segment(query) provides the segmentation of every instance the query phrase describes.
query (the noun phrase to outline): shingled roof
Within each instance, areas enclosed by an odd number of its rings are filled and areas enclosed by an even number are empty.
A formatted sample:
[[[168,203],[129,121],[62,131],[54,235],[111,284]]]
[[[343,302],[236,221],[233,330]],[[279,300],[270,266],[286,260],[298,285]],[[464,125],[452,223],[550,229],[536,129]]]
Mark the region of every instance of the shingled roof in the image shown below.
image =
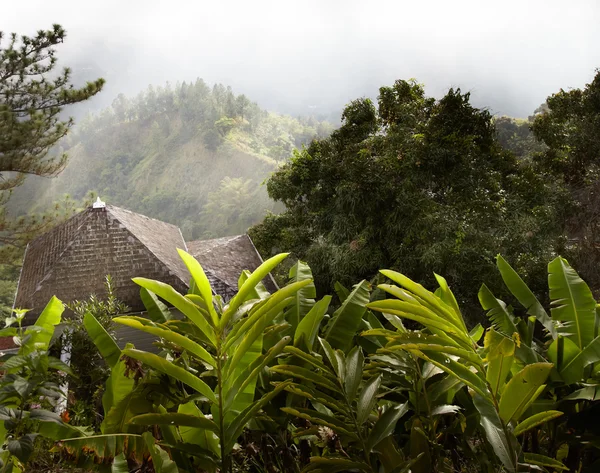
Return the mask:
[[[233,289],[237,288],[238,279],[243,270],[254,271],[263,261],[248,235],[244,234],[208,240],[191,241],[187,243],[189,253],[197,259],[204,268],[209,268],[214,275]],[[269,292],[277,291],[277,286],[270,274],[262,281]]]
[[[177,252],[177,248],[186,248],[185,242],[178,227],[112,206],[101,208],[89,208],[31,242],[27,247],[15,300],[15,307],[29,308],[27,322],[35,320],[51,296],[55,295],[64,302],[87,298],[90,294],[105,295],[104,278],[108,273],[112,277],[117,297],[136,312],[144,309],[139,297],[139,287],[130,280],[136,275],[160,280],[173,286],[178,290],[186,292],[190,275]]]
[[[188,270],[177,253],[177,248],[185,249],[197,258],[202,265],[215,292],[227,301],[236,293],[238,276],[245,269],[253,271],[261,264],[262,260],[249,237],[244,235],[185,243],[179,227],[114,206],[108,205],[100,208],[90,207],[31,242],[26,251],[15,301],[15,307],[32,309],[27,315],[26,323],[33,323],[49,299],[55,295],[64,302],[87,299],[91,293],[101,297],[105,294],[104,279],[107,274],[111,274],[117,298],[129,306],[132,312],[143,312],[144,308],[139,296],[139,287],[130,280],[134,277],[144,277],[159,280],[171,285],[180,292],[187,292],[190,278]],[[269,291],[274,291],[278,288],[270,276],[263,281]]]

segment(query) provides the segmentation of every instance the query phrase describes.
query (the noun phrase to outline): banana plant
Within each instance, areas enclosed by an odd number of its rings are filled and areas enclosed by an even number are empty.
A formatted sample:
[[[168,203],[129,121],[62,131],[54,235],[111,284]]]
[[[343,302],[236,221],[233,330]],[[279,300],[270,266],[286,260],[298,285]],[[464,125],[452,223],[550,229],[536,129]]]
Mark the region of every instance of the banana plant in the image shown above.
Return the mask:
[[[6,327],[0,331],[0,336],[12,336],[15,343],[19,348],[17,353],[2,356],[0,370],[2,374],[0,380],[0,436],[5,447],[0,455],[0,471],[5,472],[11,471],[15,472],[23,470],[33,451],[35,439],[42,431],[46,424],[63,425],[61,417],[51,410],[64,395],[60,385],[52,379],[51,372],[71,373],[69,366],[60,360],[49,355],[48,351],[55,328],[60,322],[64,307],[59,299],[53,297],[46,306],[34,324],[23,328],[22,323],[27,311],[18,309],[14,311],[14,315],[6,319]]]
[[[600,368],[600,338],[598,332],[600,321],[597,304],[589,287],[565,259],[558,257],[548,264],[548,276],[550,311],[546,310],[516,271],[501,256],[497,256],[497,266],[506,286],[528,315],[527,319],[516,316],[511,307],[495,297],[484,285],[480,291],[480,300],[497,330],[508,336],[518,331],[522,345],[515,352],[516,363],[526,363],[542,354],[555,364],[555,369],[551,371],[553,405],[545,405],[562,411],[566,414],[554,423],[553,428],[547,428],[545,433],[551,454],[558,454],[559,445],[563,450],[568,449],[568,455],[565,461],[571,469],[577,469],[582,459],[593,443],[587,439],[591,433],[586,426],[594,411],[595,401],[599,400],[600,384],[597,379]],[[542,330],[535,330],[535,323],[540,323]],[[536,431],[531,431],[532,440],[538,436]],[[538,340],[535,333],[541,333],[544,337]],[[581,425],[576,430],[572,425]]]
[[[186,398],[186,402],[175,405],[154,404],[149,412],[131,417],[127,423],[132,426],[157,426],[161,432],[163,447],[169,450],[178,467],[188,471],[196,467],[211,471],[229,472],[232,467],[231,452],[244,428],[276,395],[287,387],[288,383],[282,382],[259,399],[255,399],[255,384],[258,376],[283,350],[292,340],[288,335],[268,349],[263,351],[264,334],[287,327],[285,323],[278,324],[273,322],[293,303],[298,291],[312,284],[310,279],[298,280],[270,295],[261,290],[259,284],[288,254],[280,254],[266,261],[252,273],[242,274],[237,294],[226,304],[214,296],[210,283],[199,263],[185,251],[178,250],[192,277],[191,292],[183,296],[167,284],[144,278],[133,279],[139,286],[169,304],[185,317],[184,321],[173,318],[166,320],[157,315],[153,320],[132,316],[116,317],[114,322],[141,330],[159,337],[165,345],[177,347],[177,356],[164,357],[132,348],[122,349],[121,358],[135,360],[159,374],[177,383]]]
[[[293,417],[307,421],[310,426],[298,429],[295,436],[302,437],[310,436],[323,445],[323,455],[313,456],[303,471],[347,471],[378,472],[381,464],[384,472],[399,471],[403,468],[409,468],[410,462],[404,462],[391,437],[396,423],[408,411],[407,404],[379,403],[381,380],[379,375],[365,379],[365,358],[361,347],[355,346],[346,354],[340,349],[334,349],[327,340],[319,337],[318,342],[325,356],[306,352],[290,345],[283,350],[298,359],[302,364],[281,364],[273,367],[272,371],[295,380],[294,384],[287,384],[285,390],[306,399],[312,407],[285,407],[281,409]]]
[[[495,298],[484,285],[480,291],[480,299],[482,306],[492,314],[492,320],[497,328],[505,334],[511,336],[513,331],[520,333],[521,339],[526,346],[532,346],[533,328],[532,324],[537,320],[542,326],[551,341],[547,351],[547,356],[555,365],[560,379],[566,384],[584,382],[600,369],[600,337],[598,331],[600,324],[600,317],[597,312],[597,304],[588,286],[564,258],[558,257],[549,263],[548,268],[549,295],[551,303],[550,315],[514,269],[501,257],[501,256],[497,256],[497,265],[505,285],[530,316],[527,326],[504,302]],[[538,347],[546,341],[542,340],[537,343]],[[531,359],[525,354],[521,359]]]
[[[522,367],[514,363],[516,349],[520,343],[518,335],[512,338],[491,329],[485,334],[483,347],[477,343],[479,329],[472,332],[468,330],[456,300],[443,277],[435,275],[440,287],[435,294],[398,272],[382,269],[381,274],[398,285],[382,284],[378,287],[395,298],[370,302],[366,307],[387,315],[414,321],[424,326],[422,331],[374,329],[364,334],[383,336],[388,340],[386,346],[378,351],[381,355],[404,351],[437,367],[468,387],[473,403],[479,414],[481,426],[496,455],[508,472],[516,472],[532,465],[565,470],[564,465],[556,460],[542,455],[523,452],[516,436],[563,413],[552,410],[531,415],[530,407],[546,388],[546,381],[553,367],[553,363],[541,362],[530,363]]]

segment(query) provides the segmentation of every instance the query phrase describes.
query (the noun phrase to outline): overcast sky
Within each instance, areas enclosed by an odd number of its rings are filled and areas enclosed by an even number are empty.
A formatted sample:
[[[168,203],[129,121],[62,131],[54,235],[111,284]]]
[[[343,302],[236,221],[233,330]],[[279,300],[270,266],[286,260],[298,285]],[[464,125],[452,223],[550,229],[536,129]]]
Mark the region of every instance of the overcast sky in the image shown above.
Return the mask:
[[[359,96],[376,96],[378,87],[392,84],[395,79],[417,78],[431,95],[439,96],[452,85],[472,92],[475,104],[488,107],[495,113],[526,117],[550,94],[562,88],[582,87],[593,78],[595,68],[600,67],[600,2],[596,0],[531,0],[477,1],[293,0],[194,0],[106,0],[92,2],[88,0],[3,0],[0,31],[30,34],[59,22],[69,34],[58,55],[63,65],[73,65],[78,78],[101,74],[109,81],[98,103],[110,103],[119,91],[132,95],[148,85],[202,78],[210,83],[221,82],[248,96],[267,108],[290,113],[330,113]]]

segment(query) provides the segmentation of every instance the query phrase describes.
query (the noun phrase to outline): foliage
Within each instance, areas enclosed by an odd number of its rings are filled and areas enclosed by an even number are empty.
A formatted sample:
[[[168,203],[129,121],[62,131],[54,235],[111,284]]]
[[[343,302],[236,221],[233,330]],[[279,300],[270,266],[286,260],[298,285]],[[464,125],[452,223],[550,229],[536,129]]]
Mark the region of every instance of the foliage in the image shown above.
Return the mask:
[[[0,336],[11,336],[18,347],[18,353],[3,355],[1,369],[3,373],[0,383],[0,419],[2,423],[0,430],[3,448],[0,458],[0,472],[23,471],[34,450],[36,439],[44,425],[62,425],[61,416],[51,411],[64,396],[63,387],[50,374],[57,371],[64,376],[71,372],[69,366],[58,359],[48,355],[48,350],[55,328],[61,321],[61,315],[64,309],[62,303],[54,297],[42,312],[35,324],[26,328],[21,326],[27,310],[15,310],[14,315],[6,319],[6,327],[0,331]]]
[[[510,117],[502,116],[494,120],[498,141],[502,147],[512,152],[518,158],[531,159],[534,153],[538,153],[544,151],[545,147],[541,142],[536,139],[531,129],[532,122],[534,117],[529,117],[529,120],[515,119]]]
[[[569,258],[578,268],[596,292],[600,287],[600,272],[598,271],[600,256],[597,246],[600,224],[598,193],[600,172],[600,140],[597,135],[600,124],[600,71],[597,72],[593,80],[582,89],[561,90],[548,98],[545,106],[535,115],[532,126],[532,130],[536,138],[545,145],[545,150],[534,156],[541,170],[548,174],[548,178],[556,180],[568,190],[564,204],[566,210],[561,222],[573,243],[569,253]]]
[[[312,138],[326,136],[331,130],[331,125],[312,118],[293,118],[264,111],[255,103],[220,84],[210,87],[202,80],[158,87],[150,86],[135,97],[117,96],[111,107],[79,120],[72,133],[60,142],[60,147],[70,155],[69,165],[51,186],[43,182],[27,182],[16,194],[12,204],[12,211],[26,213],[36,209],[43,211],[44,202],[55,200],[57,188],[79,198],[91,190],[95,191],[108,203],[124,207],[178,225],[187,240],[196,239],[208,233],[224,236],[243,231],[264,217],[267,210],[274,210],[260,184],[277,167],[277,161],[290,156],[294,148],[309,142]],[[227,178],[236,181],[252,181],[248,189],[247,213],[238,220],[232,217],[228,223],[220,221],[215,229],[198,216],[210,202],[210,193],[223,194],[222,181]]]
[[[9,190],[22,183],[27,174],[46,176],[56,175],[65,165],[66,157],[46,159],[49,149],[62,138],[73,124],[73,120],[62,121],[60,114],[64,106],[84,101],[101,91],[104,82],[103,78],[88,83],[82,88],[77,89],[70,83],[71,73],[69,69],[65,69],[51,80],[57,61],[54,47],[64,41],[67,32],[59,25],[54,25],[52,30],[38,31],[35,37],[11,35],[7,46],[0,50],[0,94],[3,98],[0,104],[0,171],[3,175],[1,190]],[[0,41],[4,37],[0,31]],[[7,177],[4,173],[13,173]]]
[[[179,251],[193,278],[192,291],[186,296],[180,295],[171,287],[159,282],[140,278],[135,279],[136,284],[170,303],[188,319],[184,323],[174,319],[159,324],[139,317],[129,316],[117,317],[114,321],[161,337],[167,346],[179,346],[178,356],[163,358],[156,355],[127,347],[112,365],[112,372],[103,401],[107,415],[103,423],[103,433],[105,437],[125,431],[135,436],[136,426],[158,425],[168,449],[180,468],[190,471],[193,465],[213,472],[217,466],[222,471],[230,471],[232,464],[231,451],[244,428],[276,394],[285,388],[288,383],[283,383],[255,401],[254,396],[257,377],[265,366],[280,354],[290,337],[283,338],[263,354],[264,331],[285,308],[292,303],[294,294],[300,289],[310,284],[311,280],[297,281],[269,296],[259,282],[287,255],[279,255],[265,262],[252,274],[242,273],[239,292],[225,307],[219,299],[213,299],[210,284],[198,262],[185,252]],[[143,364],[162,376],[169,376],[177,388],[179,400],[155,396],[153,403],[145,394],[142,408],[148,412],[139,416],[140,405],[133,405],[132,399],[140,400],[139,390],[152,383],[145,380],[138,383],[123,377],[123,371]],[[95,338],[99,347],[111,343],[108,334]]]
[[[411,331],[398,324],[396,332],[378,329],[367,331],[362,334],[386,336],[387,343],[377,357],[389,371],[402,366],[398,354],[407,353],[447,373],[461,386],[468,386],[473,402],[462,402],[462,410],[475,409],[479,415],[481,428],[499,460],[507,471],[518,471],[525,465],[577,471],[598,461],[598,452],[584,438],[589,434],[584,429],[570,436],[566,430],[580,414],[594,416],[594,404],[579,388],[578,384],[583,382],[597,385],[596,370],[600,357],[597,327],[600,321],[591,291],[564,259],[558,257],[548,265],[550,296],[552,307],[550,316],[520,277],[502,257],[498,257],[498,268],[508,289],[527,311],[524,318],[515,315],[512,308],[494,296],[484,284],[480,290],[479,298],[493,325],[485,334],[483,346],[477,343],[484,331],[476,330],[468,332],[455,298],[443,278],[437,276],[440,287],[434,294],[397,272],[385,270],[383,274],[399,286],[383,284],[379,288],[398,298],[375,301],[367,305],[370,309],[384,313],[387,318],[394,317],[415,321],[427,327],[425,331]],[[550,340],[536,339],[535,321],[540,323]],[[424,390],[424,400],[431,418],[430,395],[439,389]],[[452,388],[449,400],[455,397],[456,391]],[[527,439],[531,442],[518,442],[517,438]],[[525,451],[528,444],[533,451]]]
[[[50,151],[55,144],[64,137],[73,125],[73,119],[64,119],[64,107],[84,101],[98,93],[104,84],[103,78],[87,84],[81,88],[75,88],[71,82],[71,72],[67,67],[61,72],[56,71],[57,60],[55,46],[62,43],[66,36],[65,30],[57,24],[49,31],[40,30],[34,37],[10,35],[7,44],[0,46],[0,137],[0,259],[3,264],[14,264],[19,260],[28,241],[47,230],[54,220],[53,215],[66,205],[43,209],[41,216],[30,214],[19,217],[10,214],[6,205],[16,187],[21,186],[28,175],[43,176],[56,176],[65,166],[68,156],[61,152],[59,156],[49,156]],[[5,37],[0,31],[0,44]]]
[[[128,307],[117,299],[111,277],[107,275],[105,280],[106,296],[101,299],[93,294],[86,300],[75,300],[66,305],[74,314],[65,321],[65,327],[61,336],[61,345],[63,353],[67,354],[73,375],[67,378],[69,392],[68,399],[68,405],[71,421],[75,425],[82,425],[98,427],[104,415],[100,402],[103,389],[109,375],[109,370],[86,330],[84,317],[89,312],[109,334],[114,335],[113,316],[129,312]]]
[[[212,238],[229,234],[238,234],[245,233],[247,229],[264,216],[266,211],[273,209],[273,203],[268,197],[264,188],[258,186],[250,179],[224,177],[217,191],[209,193],[207,201],[200,213],[200,220],[206,231],[202,234],[202,238]]]
[[[499,145],[492,117],[488,111],[474,108],[469,102],[470,96],[452,88],[441,100],[425,97],[423,86],[411,81],[397,81],[394,86],[381,88],[377,107],[368,99],[355,100],[343,112],[343,125],[328,138],[314,141],[279,169],[267,182],[268,195],[287,206],[284,214],[271,216],[249,232],[262,254],[270,254],[280,248],[292,251],[311,265],[319,288],[332,290],[336,280],[348,285],[361,278],[372,279],[380,267],[392,267],[411,274],[418,282],[425,282],[433,270],[448,276],[467,314],[477,314],[476,294],[473,289],[479,281],[498,282],[492,258],[499,250],[517,262],[517,266],[541,285],[544,263],[562,243],[554,202],[562,195],[553,185],[534,172],[530,161],[517,159]]]
[[[298,382],[287,386],[286,390],[310,401],[313,408],[285,407],[283,411],[295,417],[308,421],[313,426],[299,429],[297,437],[316,437],[323,447],[323,455],[313,456],[304,471],[310,471],[321,468],[331,471],[355,470],[367,472],[382,471],[378,465],[382,465],[385,472],[410,467],[410,462],[404,462],[390,467],[389,459],[399,455],[390,437],[398,420],[408,412],[406,404],[387,403],[378,408],[378,399],[381,377],[376,375],[364,381],[363,376],[365,358],[360,346],[354,346],[346,355],[342,349],[334,350],[326,340],[318,338],[326,357],[304,352],[294,347],[286,347],[285,351],[295,356],[304,366],[282,364],[274,367],[273,371],[295,378]]]
[[[562,257],[548,264],[551,309],[549,313],[505,259],[498,256],[496,265],[508,291],[524,309],[514,309],[496,297],[485,284],[480,287],[479,300],[492,325],[486,332],[479,324],[469,331],[457,301],[444,278],[436,276],[439,287],[434,293],[396,271],[382,270],[381,274],[395,284],[382,283],[375,292],[364,280],[350,290],[336,284],[340,307],[329,316],[330,296],[317,300],[310,267],[299,261],[289,271],[289,284],[270,296],[259,282],[285,258],[285,253],[267,261],[253,273],[242,272],[237,295],[227,304],[215,295],[200,265],[187,253],[179,251],[193,278],[186,296],[158,281],[136,278],[150,317],[120,316],[113,320],[156,336],[160,354],[144,352],[129,346],[121,351],[111,336],[89,312],[83,318],[84,325],[111,371],[102,400],[105,416],[96,435],[62,424],[42,434],[61,440],[60,451],[80,466],[119,469],[153,468],[158,471],[233,471],[239,468],[262,472],[274,449],[280,453],[277,462],[287,471],[441,472],[460,471],[592,471],[600,458],[594,421],[598,409],[599,317],[590,289]],[[158,299],[168,302],[184,319],[175,318]],[[409,329],[410,323],[424,325],[422,330]]]

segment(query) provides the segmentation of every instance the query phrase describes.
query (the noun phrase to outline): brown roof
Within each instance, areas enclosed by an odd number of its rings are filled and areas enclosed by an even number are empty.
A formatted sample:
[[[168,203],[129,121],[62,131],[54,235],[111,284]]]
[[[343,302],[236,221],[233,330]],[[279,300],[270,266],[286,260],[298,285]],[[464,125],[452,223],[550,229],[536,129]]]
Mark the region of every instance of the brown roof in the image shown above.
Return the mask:
[[[176,275],[185,283],[189,283],[190,275],[185,265],[177,252],[177,248],[187,250],[186,244],[180,230],[177,226],[120,208],[108,205],[106,209],[118,220],[145,246]]]
[[[210,270],[217,277],[233,289],[237,288],[238,279],[243,270],[254,271],[263,261],[251,240],[249,236],[244,234],[208,240],[200,240],[187,243],[189,253],[197,259],[203,267]],[[262,281],[270,292],[277,291],[277,286],[270,275]]]
[[[164,281],[180,291],[187,291],[189,273],[177,253],[177,248],[187,248],[178,227],[112,206],[104,208],[88,208],[30,243],[26,251],[15,301],[15,307],[32,309],[27,315],[27,322],[33,322],[53,294],[64,302],[85,299],[91,294],[105,295],[104,279],[107,274],[112,275],[116,296],[134,311],[144,310],[139,297],[139,287],[132,282],[131,278],[138,276]]]
[[[16,294],[15,307],[32,309],[27,315],[26,323],[32,323],[54,294],[64,302],[87,299],[91,293],[103,298],[105,294],[104,280],[106,275],[111,274],[117,298],[129,306],[132,312],[145,311],[139,296],[139,287],[130,280],[134,277],[143,277],[159,280],[171,285],[180,292],[187,292],[190,275],[177,252],[177,248],[185,249],[199,260],[205,271],[215,293],[221,295],[226,302],[235,295],[239,276],[244,269],[253,271],[263,262],[249,237],[244,235],[192,242],[186,244],[178,227],[173,225],[107,204],[104,208],[88,208],[30,243],[27,248]],[[263,282],[270,292],[278,289],[270,274]]]

